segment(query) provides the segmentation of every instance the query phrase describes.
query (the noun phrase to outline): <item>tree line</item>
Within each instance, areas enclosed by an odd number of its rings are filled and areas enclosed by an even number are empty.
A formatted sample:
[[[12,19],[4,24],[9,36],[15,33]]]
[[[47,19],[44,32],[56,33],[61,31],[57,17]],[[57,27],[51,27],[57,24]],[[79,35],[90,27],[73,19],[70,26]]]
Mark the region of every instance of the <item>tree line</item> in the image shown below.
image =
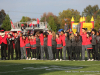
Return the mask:
[[[71,22],[71,18],[74,17],[76,23],[78,23],[80,21],[80,17],[83,16],[86,18],[86,22],[89,23],[91,21],[91,17],[93,16],[95,21],[95,26],[94,26],[97,31],[100,27],[100,15],[99,17],[100,13],[100,9],[98,5],[94,5],[94,6],[89,5],[85,8],[84,9],[81,16],[80,13],[78,10],[70,9],[64,10],[61,12],[59,12],[58,16],[54,15],[52,12],[44,13],[43,14],[40,19],[41,22],[47,22],[53,31],[57,31],[59,29],[63,29],[65,24],[66,23],[70,28]],[[0,13],[0,25],[3,25],[1,27],[5,29],[6,30],[10,30],[11,29],[10,24],[11,26],[10,22],[10,18],[8,14],[6,14],[4,10],[1,10]],[[33,18],[32,19],[29,17],[25,16],[24,15],[20,21],[21,22],[27,22],[33,20],[33,21],[37,19]]]

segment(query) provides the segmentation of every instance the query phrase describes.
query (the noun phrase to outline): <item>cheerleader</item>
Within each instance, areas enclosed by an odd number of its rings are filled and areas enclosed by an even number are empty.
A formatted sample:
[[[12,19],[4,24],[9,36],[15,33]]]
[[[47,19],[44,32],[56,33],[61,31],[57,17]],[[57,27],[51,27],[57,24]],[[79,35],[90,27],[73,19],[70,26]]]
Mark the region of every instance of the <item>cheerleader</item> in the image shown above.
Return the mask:
[[[28,60],[28,59],[31,60],[31,55],[30,48],[30,38],[31,38],[29,34],[28,38],[27,36],[25,42],[25,46],[27,53],[27,59],[26,60]],[[28,58],[29,56],[30,58]]]
[[[65,39],[66,44],[67,54],[68,60],[71,60],[72,58],[72,53],[71,42],[70,37],[69,39],[70,35],[69,32],[66,32],[65,35],[66,38]]]
[[[31,36],[30,42],[32,54],[32,60],[36,60],[36,37],[34,37],[33,33]]]
[[[90,61],[90,54],[91,52],[93,57],[92,48],[92,42],[91,44],[92,37],[90,36],[90,32],[87,32],[87,36],[86,43],[87,51],[88,61]],[[94,60],[93,58],[92,60]]]
[[[60,62],[62,59],[62,46],[61,37],[60,39],[59,34],[56,34],[56,41],[57,45],[56,50],[57,48],[56,60],[59,60],[59,50],[60,52]]]

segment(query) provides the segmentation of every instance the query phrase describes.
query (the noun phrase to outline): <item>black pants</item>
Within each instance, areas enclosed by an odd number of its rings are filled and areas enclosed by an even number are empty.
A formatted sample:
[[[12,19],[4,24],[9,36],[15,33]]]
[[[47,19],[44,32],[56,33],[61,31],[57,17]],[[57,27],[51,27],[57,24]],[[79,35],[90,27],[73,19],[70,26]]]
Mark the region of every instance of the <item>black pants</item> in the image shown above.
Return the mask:
[[[9,45],[8,46],[8,61],[10,58],[10,54],[11,56],[12,61],[13,59],[13,52],[14,54],[13,48],[13,44]]]
[[[36,49],[31,49],[32,51],[32,58],[36,58]]]
[[[93,59],[96,60],[98,59],[98,50],[96,49],[96,45],[92,45],[93,49]]]
[[[20,45],[15,44],[15,48],[16,58],[17,60],[18,58],[21,59],[21,56]]]
[[[48,57],[48,53],[47,46],[44,46],[45,58],[48,59],[49,55]]]
[[[90,57],[92,53],[92,57],[93,59],[93,49],[87,49],[88,51],[88,56],[89,60],[91,57]]]
[[[6,61],[6,51],[7,45],[3,43],[1,45],[1,60],[3,60],[3,56]]]
[[[97,56],[99,61],[100,59],[100,44],[97,44],[96,47],[97,53],[98,55]]]
[[[56,53],[56,46],[54,44],[52,47],[53,59],[55,59]]]
[[[59,50],[60,52],[60,59],[62,59],[62,49],[57,49],[56,58],[57,59],[59,59]]]
[[[67,55],[69,61],[70,60],[72,59],[72,50],[71,46],[67,46],[69,47],[66,47],[67,51]]]
[[[27,57],[31,57],[30,48],[26,48],[27,53]]]
[[[72,46],[72,52],[73,60],[76,60],[76,47],[74,46]]]
[[[75,49],[76,56],[76,60],[80,60],[80,55],[82,51],[82,46],[76,46]],[[81,56],[81,58],[82,58],[82,57]]]
[[[37,46],[36,49],[37,59],[40,59],[40,53],[41,49],[40,51],[40,46]]]

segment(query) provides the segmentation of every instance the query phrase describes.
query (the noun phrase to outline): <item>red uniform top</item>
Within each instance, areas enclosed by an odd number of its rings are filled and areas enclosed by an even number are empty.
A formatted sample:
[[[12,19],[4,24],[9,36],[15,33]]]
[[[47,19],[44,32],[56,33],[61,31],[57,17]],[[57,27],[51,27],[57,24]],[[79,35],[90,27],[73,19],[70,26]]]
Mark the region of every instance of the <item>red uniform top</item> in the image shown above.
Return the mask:
[[[35,39],[31,39],[30,41],[30,45],[36,45],[36,37]]]
[[[21,36],[20,38],[20,47],[24,47],[25,45],[25,41],[24,38],[23,40]]]
[[[44,44],[44,38],[42,33],[41,32],[39,39],[40,37],[40,42],[43,47]]]
[[[62,44],[61,38],[56,38],[57,45],[58,44]]]
[[[30,41],[26,36],[25,44],[31,43],[30,42]]]
[[[90,37],[86,39],[86,45],[92,44],[91,43],[92,37]]]
[[[60,37],[62,41],[63,46],[66,46],[65,38],[65,34],[61,35],[63,36],[60,35]]]
[[[82,38],[82,45],[86,45],[87,39],[87,34],[85,33],[86,34],[83,33],[81,34]]]
[[[6,35],[3,37],[0,36],[0,45],[2,43],[7,44],[7,37],[9,36]]]
[[[48,35],[47,46],[52,46],[52,35]]]

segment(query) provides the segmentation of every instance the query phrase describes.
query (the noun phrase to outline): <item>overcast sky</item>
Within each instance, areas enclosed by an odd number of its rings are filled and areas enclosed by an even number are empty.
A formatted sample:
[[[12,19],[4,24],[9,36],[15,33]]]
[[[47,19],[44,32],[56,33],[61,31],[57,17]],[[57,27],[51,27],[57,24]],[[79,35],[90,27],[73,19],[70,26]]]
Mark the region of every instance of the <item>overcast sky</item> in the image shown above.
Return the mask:
[[[21,20],[22,16],[27,16],[31,18],[38,18],[40,19],[43,13],[46,12],[51,12],[58,16],[58,13],[64,11],[62,10],[67,10],[68,8],[77,10],[81,13],[84,9],[86,6],[91,5],[92,5],[92,6],[97,4],[99,7],[100,9],[100,0],[0,0],[0,10],[3,9],[4,9],[7,14],[9,14],[9,15],[13,22],[16,22]]]

